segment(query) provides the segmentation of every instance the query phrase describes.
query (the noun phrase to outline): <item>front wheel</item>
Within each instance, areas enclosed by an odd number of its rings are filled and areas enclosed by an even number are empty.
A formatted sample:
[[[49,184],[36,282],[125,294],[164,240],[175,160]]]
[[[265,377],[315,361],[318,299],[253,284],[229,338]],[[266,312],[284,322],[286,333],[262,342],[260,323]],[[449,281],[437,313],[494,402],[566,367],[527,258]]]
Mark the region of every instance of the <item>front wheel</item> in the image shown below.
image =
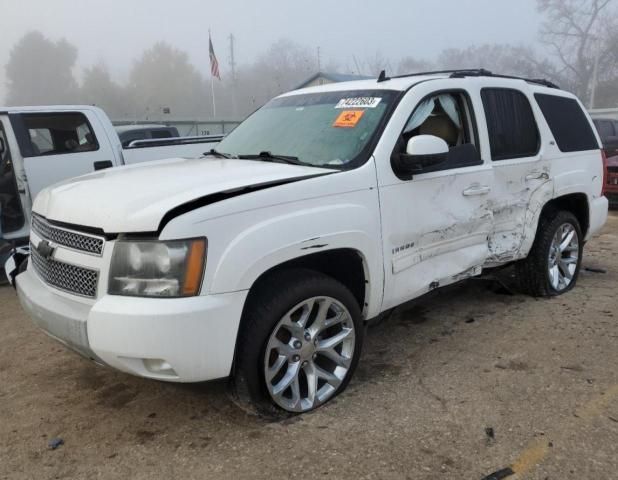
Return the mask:
[[[574,287],[580,270],[583,247],[583,237],[578,220],[570,211],[555,211],[544,214],[540,220],[536,238],[528,257],[519,263],[517,272],[522,290],[534,296],[555,296],[565,293]]]
[[[294,413],[303,413],[314,409],[330,401],[347,386],[359,359],[363,337],[363,326],[359,305],[352,293],[343,285],[331,277],[309,270],[298,269],[273,273],[253,290],[243,314],[233,381],[236,400],[250,404],[262,413],[273,413],[279,410]]]

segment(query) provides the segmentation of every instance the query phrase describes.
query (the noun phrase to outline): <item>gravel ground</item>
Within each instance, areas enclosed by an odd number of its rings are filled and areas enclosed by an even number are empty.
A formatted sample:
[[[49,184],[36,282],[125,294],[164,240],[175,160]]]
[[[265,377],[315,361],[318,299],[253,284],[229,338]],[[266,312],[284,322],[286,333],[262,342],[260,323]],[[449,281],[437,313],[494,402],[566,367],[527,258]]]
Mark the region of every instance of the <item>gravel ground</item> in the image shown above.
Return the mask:
[[[166,384],[140,379],[94,365],[69,352],[34,328],[21,310],[12,288],[0,288],[0,478],[117,478],[150,479],[156,478],[203,479],[282,478],[479,479],[507,467],[518,473],[513,478],[542,479],[618,479],[618,288],[618,215],[612,215],[602,236],[588,243],[583,266],[606,272],[583,271],[575,291],[559,298],[538,300],[501,291],[492,281],[472,280],[397,310],[388,320],[369,330],[361,363],[347,391],[327,406],[312,413],[277,422],[246,415],[228,400],[224,381],[193,386]],[[47,442],[54,437],[63,438],[65,444],[52,451]]]

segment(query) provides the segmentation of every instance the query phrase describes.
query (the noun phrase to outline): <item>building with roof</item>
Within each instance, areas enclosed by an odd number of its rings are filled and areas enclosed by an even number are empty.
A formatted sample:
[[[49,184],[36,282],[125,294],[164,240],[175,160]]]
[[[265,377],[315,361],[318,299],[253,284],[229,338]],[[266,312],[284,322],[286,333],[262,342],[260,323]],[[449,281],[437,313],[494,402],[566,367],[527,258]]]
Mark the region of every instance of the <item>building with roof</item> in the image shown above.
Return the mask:
[[[295,89],[317,86],[326,84],[343,82],[357,80],[364,80],[374,78],[370,76],[351,74],[347,74],[323,72],[317,72],[299,85]]]

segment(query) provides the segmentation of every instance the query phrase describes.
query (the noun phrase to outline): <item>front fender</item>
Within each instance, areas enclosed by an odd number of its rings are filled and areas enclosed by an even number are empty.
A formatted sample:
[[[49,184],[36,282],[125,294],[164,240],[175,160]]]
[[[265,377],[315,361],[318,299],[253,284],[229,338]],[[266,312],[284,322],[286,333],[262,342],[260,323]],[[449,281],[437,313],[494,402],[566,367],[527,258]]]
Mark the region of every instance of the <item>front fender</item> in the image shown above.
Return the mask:
[[[214,269],[209,290],[212,294],[250,289],[260,275],[274,267],[291,260],[323,251],[338,249],[352,249],[358,252],[363,261],[368,285],[366,298],[368,316],[379,308],[382,293],[383,273],[381,265],[381,250],[379,244],[379,217],[367,207],[357,204],[341,204],[337,205],[323,205],[298,211],[290,211],[255,222],[240,230],[228,244],[219,257],[215,266],[209,265]]]

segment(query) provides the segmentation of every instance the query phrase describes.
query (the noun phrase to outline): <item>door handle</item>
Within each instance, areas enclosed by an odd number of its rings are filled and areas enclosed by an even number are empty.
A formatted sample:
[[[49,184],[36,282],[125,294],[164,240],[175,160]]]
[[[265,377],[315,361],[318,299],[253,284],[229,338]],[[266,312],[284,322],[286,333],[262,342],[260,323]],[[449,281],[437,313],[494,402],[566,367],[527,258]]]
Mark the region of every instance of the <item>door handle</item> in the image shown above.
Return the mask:
[[[94,162],[93,167],[94,165],[94,170],[96,171],[113,167],[113,165],[112,161],[106,160],[108,161],[98,161]]]
[[[488,186],[483,186],[475,185],[466,189],[462,192],[464,196],[484,195],[489,193],[492,189]]]
[[[541,179],[543,180],[547,180],[549,179],[549,175],[545,172],[533,172],[531,173],[526,175],[525,178],[526,181],[537,180]]]

